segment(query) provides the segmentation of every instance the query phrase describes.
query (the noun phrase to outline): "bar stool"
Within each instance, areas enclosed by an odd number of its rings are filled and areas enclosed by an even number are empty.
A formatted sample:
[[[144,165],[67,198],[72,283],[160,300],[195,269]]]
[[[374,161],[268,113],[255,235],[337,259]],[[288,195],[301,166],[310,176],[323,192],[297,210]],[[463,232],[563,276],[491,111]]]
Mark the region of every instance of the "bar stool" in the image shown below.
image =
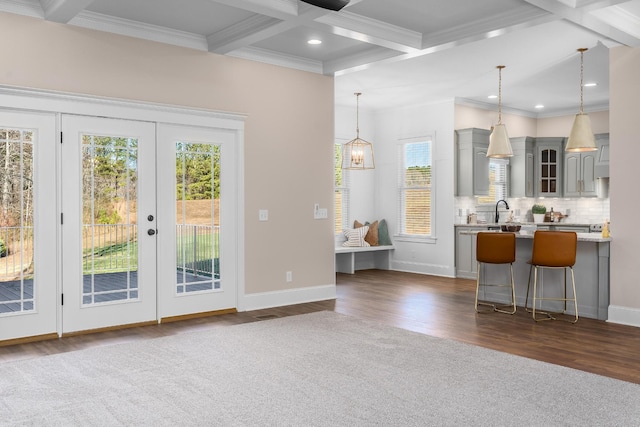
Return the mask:
[[[536,231],[534,235],[532,254],[525,304],[525,308],[528,312],[532,312],[532,316],[535,321],[550,320],[566,320],[555,317],[555,315],[566,314],[567,306],[567,301],[573,301],[575,315],[571,323],[576,323],[578,319],[578,310],[573,266],[576,260],[577,242],[577,236],[575,232],[557,231]],[[538,295],[538,269],[563,269],[564,276],[563,297],[544,297],[544,288],[540,288],[540,295]],[[536,308],[537,303],[544,301],[561,301],[565,304],[562,312],[544,311]],[[567,298],[567,269],[571,270],[572,298]],[[528,306],[528,302],[532,270],[533,272],[533,303],[530,310]],[[536,313],[546,315],[540,319]]]
[[[495,311],[510,314],[514,314],[516,310],[515,290],[513,270],[513,264],[516,258],[516,238],[515,233],[497,232],[479,232],[477,235],[476,250],[477,270],[477,280],[475,304],[475,310],[479,313],[491,312]],[[510,283],[506,284],[489,284],[481,283],[481,267],[483,263],[488,264],[509,264]],[[488,287],[509,287],[511,304],[500,304],[484,301],[478,301],[479,291],[481,286],[485,289]],[[478,310],[479,305],[492,307],[492,310]]]

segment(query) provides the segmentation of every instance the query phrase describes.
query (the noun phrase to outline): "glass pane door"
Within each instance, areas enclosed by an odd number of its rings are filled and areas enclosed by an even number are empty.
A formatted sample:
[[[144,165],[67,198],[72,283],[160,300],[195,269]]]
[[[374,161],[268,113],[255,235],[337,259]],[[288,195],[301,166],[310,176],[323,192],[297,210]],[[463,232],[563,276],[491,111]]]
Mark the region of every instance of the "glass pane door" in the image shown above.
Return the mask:
[[[155,124],[149,123],[89,117],[63,116],[63,221],[64,278],[63,332],[101,328],[156,320],[155,163]]]
[[[82,195],[82,270],[83,274],[82,307],[120,300],[134,300],[138,298],[138,265],[137,252],[138,238],[136,219],[138,168],[138,139],[134,137],[122,137],[88,134],[83,134],[81,143]]]
[[[158,157],[158,168],[164,172],[158,176],[158,187],[164,189],[158,195],[158,211],[163,214],[159,221],[159,291],[161,318],[235,308],[237,299],[235,241],[236,215],[234,210],[236,195],[234,191],[235,148],[233,134],[213,129],[166,125],[162,124],[159,128]]]
[[[53,333],[57,331],[56,317],[57,299],[56,231],[55,198],[55,115],[17,113],[0,110],[0,340]]]
[[[219,178],[220,166],[220,145],[194,143],[179,141],[176,145],[176,259],[177,273],[176,294],[201,291],[210,291],[220,289],[221,280],[219,258],[220,248],[219,230],[220,182]]]

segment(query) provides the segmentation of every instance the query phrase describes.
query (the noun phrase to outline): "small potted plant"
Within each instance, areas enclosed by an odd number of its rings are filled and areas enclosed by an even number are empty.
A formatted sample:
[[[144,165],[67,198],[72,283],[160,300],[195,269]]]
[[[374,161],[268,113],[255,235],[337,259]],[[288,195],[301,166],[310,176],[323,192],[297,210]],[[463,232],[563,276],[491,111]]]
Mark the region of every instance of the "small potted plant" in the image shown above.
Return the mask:
[[[545,216],[546,212],[546,208],[544,205],[540,204],[534,204],[532,207],[532,212],[535,224],[536,223],[543,223],[544,221]]]

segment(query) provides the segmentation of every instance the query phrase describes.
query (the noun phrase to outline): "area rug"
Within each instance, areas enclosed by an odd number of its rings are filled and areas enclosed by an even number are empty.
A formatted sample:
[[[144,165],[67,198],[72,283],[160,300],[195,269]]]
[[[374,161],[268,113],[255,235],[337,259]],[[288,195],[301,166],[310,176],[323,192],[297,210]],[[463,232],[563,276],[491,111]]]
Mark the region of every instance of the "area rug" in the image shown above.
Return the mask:
[[[321,312],[112,345],[0,364],[0,425],[69,426],[413,426],[518,425],[632,426],[640,424],[640,386],[635,384],[366,321],[332,312]]]

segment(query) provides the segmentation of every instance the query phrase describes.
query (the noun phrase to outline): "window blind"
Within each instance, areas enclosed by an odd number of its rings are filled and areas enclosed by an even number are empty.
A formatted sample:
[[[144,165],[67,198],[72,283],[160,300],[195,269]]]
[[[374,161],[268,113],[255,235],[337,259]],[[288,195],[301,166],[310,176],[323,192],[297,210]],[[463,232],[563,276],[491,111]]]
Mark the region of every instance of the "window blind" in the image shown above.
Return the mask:
[[[336,143],[334,146],[334,157],[335,161],[334,166],[334,230],[335,234],[341,234],[344,229],[351,228],[349,221],[349,209],[350,199],[349,195],[350,189],[350,170],[342,170],[342,153],[343,143]]]
[[[403,142],[399,144],[398,169],[398,197],[399,223],[398,228],[403,235],[431,236],[432,210],[432,144],[430,139],[427,140],[414,140],[410,142]]]
[[[489,189],[489,194],[478,198],[478,204],[491,204],[495,203],[499,200],[508,198],[508,185],[509,163],[509,159],[501,159],[491,158],[489,165],[489,180],[490,184]]]

